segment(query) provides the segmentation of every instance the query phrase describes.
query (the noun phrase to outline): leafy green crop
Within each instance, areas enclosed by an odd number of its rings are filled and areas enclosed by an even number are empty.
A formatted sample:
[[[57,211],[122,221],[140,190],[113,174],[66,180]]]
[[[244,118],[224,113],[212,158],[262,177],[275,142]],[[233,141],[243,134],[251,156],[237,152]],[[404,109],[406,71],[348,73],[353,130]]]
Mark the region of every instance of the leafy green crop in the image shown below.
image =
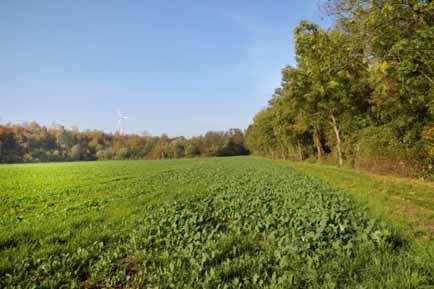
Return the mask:
[[[412,288],[434,284],[433,265],[429,255],[415,253],[412,246],[390,227],[370,217],[364,209],[354,204],[346,195],[289,168],[265,160],[241,158],[193,160],[112,162],[32,165],[9,165],[0,167],[0,213],[0,288]]]

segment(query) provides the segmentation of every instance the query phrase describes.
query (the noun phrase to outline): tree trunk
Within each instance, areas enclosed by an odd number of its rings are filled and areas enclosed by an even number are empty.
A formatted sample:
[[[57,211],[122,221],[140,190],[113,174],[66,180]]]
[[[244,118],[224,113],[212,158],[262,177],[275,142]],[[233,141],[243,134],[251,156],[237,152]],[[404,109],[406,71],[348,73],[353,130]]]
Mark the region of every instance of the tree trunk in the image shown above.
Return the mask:
[[[343,158],[341,145],[341,141],[339,129],[338,130],[336,119],[334,115],[333,114],[329,117],[331,117],[333,128],[336,136],[336,140],[337,152],[339,164],[341,167],[343,164]]]
[[[299,160],[302,161],[303,161],[303,156],[301,146],[299,142],[297,142],[297,147],[299,156]]]
[[[356,169],[358,169],[359,161],[359,160],[360,144],[357,144],[356,146],[354,159],[354,163],[353,167]]]
[[[314,132],[314,140],[317,150],[317,157],[320,162],[322,159],[322,153],[323,151],[321,142],[320,137],[319,129],[316,128]]]

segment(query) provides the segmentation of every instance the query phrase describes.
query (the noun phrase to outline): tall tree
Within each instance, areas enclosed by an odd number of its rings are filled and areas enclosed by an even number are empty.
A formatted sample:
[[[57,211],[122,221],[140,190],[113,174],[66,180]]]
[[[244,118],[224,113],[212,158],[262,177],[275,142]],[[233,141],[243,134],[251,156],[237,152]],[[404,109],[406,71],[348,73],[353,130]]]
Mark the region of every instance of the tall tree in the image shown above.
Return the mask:
[[[309,91],[305,96],[306,105],[319,114],[319,122],[328,119],[335,135],[336,141],[336,150],[339,164],[343,165],[343,158],[342,139],[345,128],[353,126],[354,116],[366,113],[368,106],[368,65],[362,54],[354,50],[347,36],[339,30],[325,31],[321,29],[315,24],[303,21],[296,29],[296,49],[298,57],[299,67],[308,78],[310,82]]]

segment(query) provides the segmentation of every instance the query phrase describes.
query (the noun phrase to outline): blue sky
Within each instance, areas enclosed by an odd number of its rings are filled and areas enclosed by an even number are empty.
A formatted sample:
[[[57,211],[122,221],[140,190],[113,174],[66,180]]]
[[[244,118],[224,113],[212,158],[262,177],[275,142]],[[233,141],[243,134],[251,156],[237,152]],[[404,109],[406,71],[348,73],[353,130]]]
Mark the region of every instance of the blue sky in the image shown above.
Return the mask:
[[[231,128],[246,128],[256,112],[264,106],[280,82],[280,70],[284,65],[295,65],[291,30],[304,18],[325,26],[319,0],[229,1],[86,1],[63,1],[59,0],[29,1],[1,0],[0,5],[0,122],[19,122],[35,120],[46,125],[57,123],[70,127],[76,126],[82,129],[100,129],[112,132],[116,126],[118,108],[127,115],[126,127],[128,132],[137,133],[146,130],[155,136],[165,132],[171,136],[182,135],[189,136],[202,134],[209,130],[223,130]]]

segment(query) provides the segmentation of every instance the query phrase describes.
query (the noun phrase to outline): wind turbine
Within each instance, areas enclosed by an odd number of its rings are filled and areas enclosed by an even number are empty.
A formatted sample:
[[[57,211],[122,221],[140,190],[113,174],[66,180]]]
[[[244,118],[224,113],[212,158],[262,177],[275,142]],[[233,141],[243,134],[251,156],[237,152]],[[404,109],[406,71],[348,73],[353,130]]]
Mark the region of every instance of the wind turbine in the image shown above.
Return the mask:
[[[118,115],[118,120],[116,130],[121,136],[124,132],[124,121],[129,118],[124,114],[122,114],[120,110],[117,111]]]

